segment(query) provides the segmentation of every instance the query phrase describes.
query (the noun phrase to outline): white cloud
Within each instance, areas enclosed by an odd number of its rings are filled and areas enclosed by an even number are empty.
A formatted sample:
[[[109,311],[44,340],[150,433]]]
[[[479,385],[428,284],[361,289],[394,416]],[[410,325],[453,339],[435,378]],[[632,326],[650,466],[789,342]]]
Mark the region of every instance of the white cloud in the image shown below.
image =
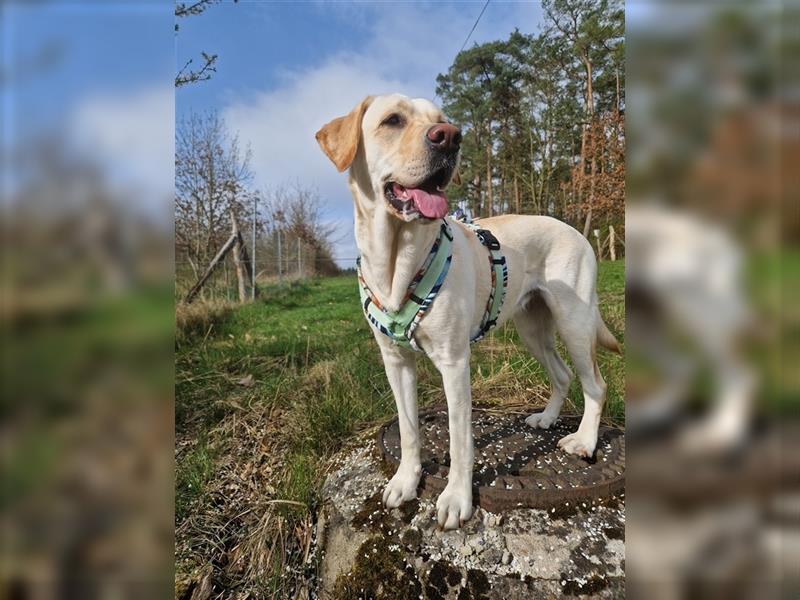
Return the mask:
[[[174,140],[174,89],[170,86],[154,86],[150,85],[127,93],[103,93],[86,97],[76,108],[70,120],[69,136],[78,150],[85,153],[105,168],[111,183],[121,192],[141,199],[143,209],[148,212],[161,211],[171,203],[174,192],[174,145],[164,143],[165,139]]]
[[[253,152],[252,165],[258,186],[273,187],[289,180],[296,180],[317,188],[326,202],[328,217],[349,223],[352,219],[352,201],[346,185],[345,176],[337,171],[317,146],[315,135],[320,126],[336,116],[346,113],[371,91],[402,89],[402,83],[364,72],[357,67],[339,62],[333,62],[297,77],[283,88],[259,94],[245,103],[232,104],[222,113],[231,131],[238,131],[242,141],[250,144]],[[352,234],[347,236],[336,254],[351,257],[356,255]]]
[[[239,133],[241,141],[251,144],[256,183],[267,188],[295,178],[317,187],[327,203],[329,218],[345,223],[347,228],[335,251],[338,256],[351,257],[357,254],[352,232],[352,201],[343,174],[339,174],[319,149],[313,136],[319,127],[333,118],[347,113],[366,95],[396,92],[433,99],[436,74],[446,71],[474,21],[478,4],[468,4],[460,6],[387,4],[381,5],[360,5],[372,15],[371,33],[361,44],[358,50],[338,54],[301,72],[285,74],[279,86],[232,102],[221,111],[230,129]],[[490,20],[488,10],[474,36],[476,42],[506,37],[515,26],[527,31],[535,30],[538,5],[518,4],[495,8],[495,16]]]

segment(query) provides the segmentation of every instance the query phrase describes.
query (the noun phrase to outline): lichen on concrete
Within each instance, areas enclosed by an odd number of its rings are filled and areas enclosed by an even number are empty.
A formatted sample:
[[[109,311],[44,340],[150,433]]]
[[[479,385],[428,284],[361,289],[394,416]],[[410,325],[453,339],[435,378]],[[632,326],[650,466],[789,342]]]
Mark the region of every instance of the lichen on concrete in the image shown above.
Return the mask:
[[[398,509],[386,510],[380,500],[388,478],[370,448],[365,446],[341,457],[325,483],[320,539],[322,549],[321,594],[322,598],[389,598],[504,599],[575,596],[612,598],[624,596],[624,498],[548,509],[517,509],[495,515],[478,508],[473,516],[460,530],[440,531],[436,522],[434,501],[426,499],[415,500]]]

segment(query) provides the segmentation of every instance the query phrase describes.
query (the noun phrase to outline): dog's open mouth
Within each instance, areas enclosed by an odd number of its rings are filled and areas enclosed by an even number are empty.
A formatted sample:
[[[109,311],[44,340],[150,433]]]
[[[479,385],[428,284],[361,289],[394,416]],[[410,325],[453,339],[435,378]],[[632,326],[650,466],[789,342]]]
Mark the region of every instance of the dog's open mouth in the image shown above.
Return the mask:
[[[445,217],[448,211],[448,201],[444,190],[449,180],[450,173],[448,169],[442,168],[422,182],[413,186],[406,187],[396,182],[388,182],[384,189],[385,196],[391,207],[403,216],[417,214],[428,219],[439,219]]]

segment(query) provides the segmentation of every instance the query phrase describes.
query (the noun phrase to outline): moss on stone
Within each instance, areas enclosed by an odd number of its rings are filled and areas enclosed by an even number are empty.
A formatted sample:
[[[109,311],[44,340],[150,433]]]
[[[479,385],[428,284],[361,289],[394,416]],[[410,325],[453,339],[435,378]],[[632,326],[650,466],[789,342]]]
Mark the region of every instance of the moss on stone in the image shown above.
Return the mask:
[[[595,596],[601,591],[608,587],[608,581],[597,575],[592,575],[583,581],[567,580],[563,588],[563,594],[571,596]]]
[[[450,587],[457,585],[462,580],[461,572],[445,561],[440,560],[434,562],[428,574],[425,589],[427,598],[432,599],[442,599],[446,597],[449,591]]]
[[[381,532],[385,535],[390,530],[400,529],[399,523],[392,516],[390,510],[384,507],[382,497],[382,491],[378,491],[365,500],[362,507],[354,516],[351,522],[352,527],[363,528],[375,533]],[[400,520],[404,524],[409,525],[419,509],[419,501],[415,499],[400,505]]]
[[[608,526],[603,528],[604,535],[610,539],[622,540],[623,542],[625,539],[625,531],[624,527],[617,525],[612,526]]]
[[[607,551],[605,541],[595,540],[587,537],[574,549],[570,553],[570,560],[580,575],[576,578],[576,574],[560,573],[561,580],[566,582],[563,588],[565,594],[572,595],[594,595],[608,587],[610,574],[603,559]],[[586,557],[593,556],[598,558],[602,561],[598,564]]]
[[[332,596],[336,600],[354,600],[366,598],[373,598],[385,600],[406,600],[419,598],[422,592],[422,586],[413,568],[405,562],[402,552],[397,548],[392,548],[390,543],[384,536],[374,535],[369,538],[359,547],[351,573],[341,575],[337,578]]]
[[[402,522],[406,524],[410,524],[414,517],[417,513],[419,509],[419,499],[414,499],[403,503],[399,509],[401,514],[400,518]]]
[[[390,518],[388,512],[383,505],[382,498],[382,492],[379,491],[374,494],[365,500],[361,509],[354,516],[351,523],[355,528],[366,528],[373,532],[384,532],[389,530]]]
[[[402,544],[407,548],[414,550],[419,547],[419,546],[422,541],[422,534],[418,528],[414,527],[410,527],[403,532],[400,539]]]
[[[474,569],[467,570],[467,588],[470,593],[470,598],[473,600],[484,600],[489,599],[487,595],[490,590],[490,586],[488,578],[484,572]]]
[[[447,574],[447,581],[450,586],[456,586],[461,582],[462,578],[461,572],[455,568],[451,568]]]
[[[596,508],[605,507],[611,509],[619,509],[624,496],[609,496],[611,497],[588,500],[574,499],[555,506],[551,506],[546,509],[551,521],[568,519],[586,511],[581,509],[582,504]]]

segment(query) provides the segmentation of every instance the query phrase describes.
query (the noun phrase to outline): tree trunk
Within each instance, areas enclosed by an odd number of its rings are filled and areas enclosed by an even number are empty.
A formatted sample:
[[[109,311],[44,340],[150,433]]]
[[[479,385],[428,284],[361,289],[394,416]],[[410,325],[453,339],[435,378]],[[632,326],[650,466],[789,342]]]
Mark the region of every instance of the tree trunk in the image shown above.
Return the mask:
[[[577,172],[577,165],[573,163],[573,175],[570,180],[571,192],[570,198],[572,203],[574,204],[578,201],[576,185],[576,178],[574,174]],[[574,161],[575,152],[574,143],[574,138],[571,142],[572,148],[572,153],[570,159],[572,161]],[[566,198],[565,196],[564,205],[564,210],[562,216],[566,221],[567,205]]]
[[[486,148],[487,152],[487,190],[488,212],[488,217],[493,217],[493,195],[492,182],[491,145],[487,144]]]
[[[580,156],[578,165],[576,170],[577,176],[577,190],[575,198],[573,198],[573,202],[583,203],[583,189],[585,176],[586,158],[587,134],[587,127],[584,123],[582,127]]]
[[[513,182],[513,187],[515,202],[515,208],[516,214],[521,214],[520,198],[518,186],[518,178],[515,172]]]
[[[188,262],[189,263],[193,273],[193,275],[196,279],[199,275],[198,268],[196,264],[192,259],[190,255],[187,252],[186,257],[186,258]]]
[[[593,97],[592,68],[592,64],[586,55],[583,60],[586,71],[586,86],[585,113],[587,117],[587,122],[583,126],[581,141],[580,176],[578,183],[578,188],[577,197],[578,202],[583,202],[583,189],[586,172],[587,146],[587,142],[588,134],[592,124],[594,108]]]
[[[222,263],[224,282],[224,287],[223,287],[225,295],[225,299],[229,301],[229,270],[227,260],[223,260]],[[205,300],[205,288],[202,293]]]
[[[594,115],[593,87],[593,72],[593,66],[591,61],[587,57],[585,60],[587,79],[587,97],[586,99],[587,111],[589,115]]]
[[[544,208],[541,206],[544,196],[545,185],[551,176],[552,168],[552,158],[550,149],[551,139],[549,132],[549,121],[548,124],[545,128],[545,134],[544,147],[542,155],[542,173],[540,176],[540,184],[538,196],[539,200],[538,214],[550,214],[549,206]],[[556,210],[555,204],[552,210]]]
[[[500,183],[499,201],[498,206],[498,210],[500,214],[504,214],[507,212],[506,201],[506,193],[505,176],[506,178],[505,166],[501,166]]]
[[[594,133],[592,130],[591,135],[591,146],[590,150],[592,154],[591,161],[591,174],[589,196],[589,203],[590,207],[594,207],[596,200],[595,196],[597,173],[596,174],[597,164],[597,159],[595,153]]]
[[[474,185],[476,192],[472,208],[472,214],[474,218],[480,217],[482,213],[482,185],[480,173],[476,173],[474,180]]]
[[[539,206],[539,200],[537,197],[535,187],[535,157],[533,139],[533,128],[530,128],[529,132],[530,154],[530,180],[532,203],[531,208],[536,211],[537,214],[541,214],[541,210]]]
[[[546,166],[545,164],[545,160],[543,160],[543,171],[540,177],[540,184],[538,197],[539,199],[539,214],[543,214],[550,215],[549,205],[549,201],[546,206],[542,206],[542,203],[545,197],[545,186],[552,174],[552,158],[549,153],[549,149],[547,149],[546,160]],[[555,203],[554,202],[553,212],[556,208]]]
[[[216,175],[214,166],[213,152],[209,151],[207,155],[208,165],[208,171],[207,212],[207,227],[205,245],[203,252],[204,259],[206,259],[213,246],[213,238],[216,225],[214,217],[215,210],[214,201],[214,196],[217,192],[216,183]]]

